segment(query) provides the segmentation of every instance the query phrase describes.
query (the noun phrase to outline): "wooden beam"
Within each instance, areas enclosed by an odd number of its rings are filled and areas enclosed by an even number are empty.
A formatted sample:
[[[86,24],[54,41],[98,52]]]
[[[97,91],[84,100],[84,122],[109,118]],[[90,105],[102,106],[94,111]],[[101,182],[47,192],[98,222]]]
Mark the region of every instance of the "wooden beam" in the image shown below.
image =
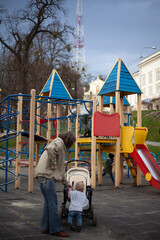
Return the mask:
[[[138,94],[137,97],[137,127],[141,127],[142,125],[142,119],[141,104],[141,94]],[[137,186],[143,185],[142,184],[141,175],[142,175],[141,171],[138,165],[137,166]]]
[[[115,95],[116,101],[115,112],[120,114],[120,92],[118,91],[116,91]]]
[[[50,122],[51,114],[52,104],[49,102],[48,101],[47,108],[47,114],[48,122],[47,137],[47,141],[50,142],[51,140],[51,120]]]
[[[96,99],[97,98],[93,97],[93,104],[92,119],[92,136],[91,151],[91,174],[92,172],[91,177],[91,184],[93,189],[95,189],[96,185],[96,136],[94,136],[94,114],[96,110]]]
[[[21,140],[21,133],[20,133],[22,129],[22,106],[23,98],[24,97],[20,96],[18,98],[18,107],[17,109],[19,114],[17,116],[17,131],[19,134],[16,139],[16,152],[18,156],[17,155],[16,161],[16,165],[15,172],[17,177],[18,177],[16,181],[15,182],[15,188],[18,189],[20,188],[20,174],[19,176],[20,170],[20,158],[21,142],[20,144]]]
[[[127,113],[130,113],[130,106],[127,106]],[[129,118],[129,127],[130,125],[130,116]]]
[[[114,162],[115,160],[115,187],[119,187],[120,183],[120,139],[121,138],[117,139],[115,151],[115,155],[114,160],[115,158]]]
[[[68,118],[68,131],[71,131],[71,121],[69,117]],[[68,116],[70,114],[69,105],[68,107]]]
[[[141,104],[141,94],[138,94],[137,97],[137,127],[141,127],[142,125],[142,119]]]
[[[114,105],[112,104],[110,104],[110,114],[114,114]]]
[[[31,92],[30,109],[30,118],[29,135],[29,165],[28,182],[28,192],[33,192],[33,175],[34,159],[34,135],[35,119],[35,102],[36,90],[32,89]]]
[[[124,126],[124,109],[123,100],[123,96],[120,96],[120,125],[121,127]],[[119,178],[120,183],[123,183],[123,156],[124,155],[120,154],[120,180]]]
[[[120,183],[120,138],[121,137],[117,138],[115,150],[115,158],[114,156],[115,164],[115,187],[119,187]],[[116,105],[115,110],[116,108],[116,113],[119,113],[120,115],[120,92],[118,91],[117,90],[115,95],[116,101]]]
[[[59,119],[55,120],[57,121],[57,125],[56,123],[57,129],[57,136],[56,136],[57,138],[60,133],[60,120]],[[60,116],[60,104],[57,104],[57,116],[55,117],[59,118]]]
[[[37,130],[36,134],[38,135],[42,134],[40,132],[40,126],[41,128],[40,123],[40,107],[41,103],[39,102],[37,102],[37,121],[36,119],[37,125]],[[36,159],[35,166],[37,166],[39,159],[39,144],[40,143],[36,142]]]
[[[99,96],[99,112],[102,112],[103,114],[103,96]]]
[[[76,119],[75,134],[76,138],[75,147],[75,159],[78,159],[79,150],[78,141],[77,141],[79,138],[79,132],[78,134],[79,130],[79,122],[80,108],[80,104],[77,104],[77,114]],[[77,162],[75,162],[75,167],[77,167]]]
[[[123,104],[123,96],[120,96],[120,125],[123,126],[124,126],[124,115],[123,112],[124,114],[123,107],[124,107]]]
[[[102,149],[99,143],[98,145],[98,152],[97,156],[98,154],[97,159],[97,166],[98,180],[98,184],[101,185],[102,183],[102,152],[103,154]]]
[[[40,135],[40,104],[42,103],[38,102],[37,103],[37,130],[36,134],[39,135]]]

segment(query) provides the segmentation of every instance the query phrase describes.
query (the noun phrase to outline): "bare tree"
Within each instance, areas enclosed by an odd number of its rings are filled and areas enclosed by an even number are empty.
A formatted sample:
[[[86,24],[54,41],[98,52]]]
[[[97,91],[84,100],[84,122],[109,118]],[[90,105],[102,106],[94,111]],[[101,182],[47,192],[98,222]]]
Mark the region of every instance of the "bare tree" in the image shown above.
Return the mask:
[[[63,7],[64,0],[31,0],[27,2],[25,9],[16,11],[12,16],[8,12],[4,12],[2,20],[2,24],[5,24],[5,28],[7,32],[3,31],[0,36],[0,41],[1,45],[5,47],[6,52],[5,53],[5,68],[7,68],[8,78],[10,78],[10,84],[14,83],[16,93],[20,92],[23,93],[28,93],[31,86],[35,86],[37,82],[36,76],[36,70],[38,73],[38,69],[42,69],[47,68],[47,70],[51,70],[52,67],[60,62],[62,58],[66,57],[70,49],[68,42],[68,33],[72,32],[72,29],[64,23],[63,24],[59,21],[61,13],[65,14],[65,11]]]

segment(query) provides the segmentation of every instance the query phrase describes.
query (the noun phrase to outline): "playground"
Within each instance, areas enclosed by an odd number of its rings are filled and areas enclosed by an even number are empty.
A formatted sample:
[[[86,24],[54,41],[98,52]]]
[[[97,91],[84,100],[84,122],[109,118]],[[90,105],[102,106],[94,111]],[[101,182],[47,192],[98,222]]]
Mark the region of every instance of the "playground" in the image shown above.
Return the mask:
[[[39,234],[39,224],[42,207],[41,204],[42,200],[40,194],[39,187],[34,176],[34,171],[40,157],[46,144],[56,138],[60,132],[69,131],[73,131],[76,137],[76,141],[72,149],[66,151],[66,162],[74,159],[78,160],[72,167],[82,166],[82,160],[91,164],[91,186],[93,190],[93,202],[98,220],[98,224],[96,228],[91,227],[88,223],[84,224],[84,231],[75,238],[93,239],[97,238],[104,239],[108,237],[108,239],[159,239],[160,231],[159,203],[160,187],[160,168],[156,159],[149,151],[145,142],[147,136],[148,130],[144,125],[142,128],[141,95],[142,93],[123,61],[119,58],[110,72],[98,94],[98,98],[93,97],[92,101],[86,101],[72,98],[56,70],[52,71],[41,92],[37,95],[36,91],[32,89],[29,95],[21,94],[11,95],[1,101],[0,105],[1,109],[0,160],[0,188],[2,196],[0,202],[2,216],[5,220],[2,219],[1,229],[2,239],[16,237],[16,239],[43,239],[43,236]],[[111,151],[115,155],[114,162],[114,168],[115,184],[111,183],[110,179],[106,176],[102,178],[103,165]],[[136,94],[137,100],[137,120],[136,127],[130,126],[130,119],[129,104],[126,97],[131,94]],[[59,202],[62,202],[62,186],[58,185]],[[110,108],[110,112],[108,115],[103,111],[106,106]],[[51,237],[47,235],[44,239],[50,239]],[[67,225],[64,224],[64,228],[67,232]],[[75,235],[71,233],[71,238],[74,239]],[[8,210],[11,216],[8,220]],[[14,227],[11,226],[14,221]]]
[[[141,98],[141,91],[121,58],[119,58],[110,72],[98,94],[98,102],[94,96],[92,101],[88,101],[73,99],[64,84],[56,70],[53,70],[39,95],[36,95],[36,92],[33,88],[30,95],[19,94],[17,95],[11,95],[1,101],[1,130],[0,139],[1,145],[0,150],[1,162],[0,171],[5,173],[5,178],[0,184],[0,189],[6,192],[8,185],[14,183],[16,189],[20,189],[21,176],[24,176],[21,172],[21,166],[28,166],[28,173],[26,176],[28,179],[28,192],[33,192],[34,167],[38,164],[39,157],[43,151],[45,145],[57,137],[59,133],[70,130],[74,132],[76,139],[74,148],[66,152],[66,161],[73,159],[85,160],[91,164],[91,184],[93,189],[102,184],[102,175],[103,163],[106,159],[109,152],[114,153],[115,157],[114,163],[115,179],[115,187],[119,187],[123,180],[124,162],[133,177],[133,181],[137,186],[141,186],[142,173],[147,181],[154,187],[160,190],[160,169],[157,161],[149,151],[145,142],[148,131],[147,127],[142,127]],[[136,94],[137,98],[137,122],[136,127],[130,126],[130,116],[128,103],[126,96],[132,94]],[[104,107],[108,105],[110,108],[110,114],[103,113]],[[13,176],[11,181],[7,181],[10,174]],[[13,138],[16,143],[14,148],[11,144],[13,144]],[[15,170],[12,171],[13,163],[15,163]],[[87,135],[86,129],[91,133]],[[77,161],[74,166],[77,167]]]

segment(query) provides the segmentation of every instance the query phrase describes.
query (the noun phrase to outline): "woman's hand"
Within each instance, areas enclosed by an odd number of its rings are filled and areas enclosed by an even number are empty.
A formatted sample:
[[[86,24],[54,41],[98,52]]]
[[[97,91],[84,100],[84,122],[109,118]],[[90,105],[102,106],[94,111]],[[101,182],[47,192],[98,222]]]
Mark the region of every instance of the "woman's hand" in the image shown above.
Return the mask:
[[[69,191],[73,190],[72,186],[70,185],[69,184],[68,189]]]
[[[51,167],[51,171],[52,169],[53,171],[57,169],[56,168],[53,164]]]

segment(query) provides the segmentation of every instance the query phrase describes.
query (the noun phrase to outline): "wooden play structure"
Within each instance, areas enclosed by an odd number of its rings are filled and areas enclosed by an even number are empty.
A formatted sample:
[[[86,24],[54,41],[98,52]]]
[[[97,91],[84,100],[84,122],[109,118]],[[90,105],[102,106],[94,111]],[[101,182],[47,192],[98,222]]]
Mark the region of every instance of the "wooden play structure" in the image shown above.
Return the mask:
[[[141,91],[127,68],[122,60],[123,59],[118,59],[110,73],[107,78],[99,93],[100,98],[99,103],[100,101],[100,110],[102,113],[103,109],[103,96],[106,96],[115,97],[115,112],[119,114],[120,116],[120,126],[123,127],[123,107],[124,109],[123,100],[124,96],[126,96],[132,94],[137,94],[137,126],[141,128]],[[123,159],[121,155],[120,154],[121,143],[122,139],[120,137],[119,140],[119,144],[118,153],[119,151],[118,157],[115,161],[115,185],[117,188],[121,182],[122,184],[123,178]],[[140,171],[137,171],[137,185],[141,185],[141,175]]]
[[[123,161],[125,160],[136,184],[139,186],[141,185],[141,171],[142,171],[147,181],[153,186],[160,189],[160,169],[158,165],[146,146],[145,141],[147,134],[147,129],[141,126],[142,122],[141,115],[141,91],[124,63],[122,59],[118,59],[104,83],[104,84],[99,92],[99,112],[96,112],[95,101],[93,101],[92,140],[92,186],[95,187],[96,185],[95,173],[96,171],[96,150],[98,147],[97,161],[97,165],[98,183],[102,184],[102,151],[113,152],[115,155],[115,187],[119,187],[120,183],[123,183]],[[124,97],[131,94],[137,94],[137,125],[135,129],[131,126],[124,126]],[[105,98],[108,96],[114,98],[115,104],[115,109],[113,106],[113,99],[112,101],[110,110],[112,114],[108,115],[103,114],[103,108],[105,105]],[[135,135],[134,146],[132,144],[133,133]],[[115,119],[110,121],[110,117],[112,117]],[[117,114],[117,119],[114,114]]]
[[[4,142],[4,148],[0,149],[0,157],[2,152],[5,157],[0,163],[5,165],[2,170],[5,171],[5,179],[3,184],[0,184],[0,189],[2,185],[6,189],[3,191],[7,191],[8,179],[8,175],[12,173],[8,169],[8,163],[14,161],[15,161],[15,174],[11,174],[16,178],[11,182],[15,182],[15,188],[20,188],[20,182],[23,175],[21,171],[21,166],[28,166],[28,183],[28,192],[32,192],[33,190],[34,166],[37,165],[40,155],[43,150],[44,146],[57,136],[62,131],[66,131],[70,130],[75,132],[75,123],[76,115],[72,114],[72,109],[76,107],[79,104],[83,105],[87,102],[92,104],[92,102],[80,100],[74,100],[69,93],[56,70],[53,70],[51,74],[39,95],[36,95],[36,92],[33,88],[30,95],[25,95],[21,94],[8,96],[3,102],[6,106],[1,119],[0,119],[6,132],[0,135],[0,142]],[[10,138],[11,134],[16,140],[16,149],[11,152],[10,149]],[[13,116],[16,120],[16,128],[10,127]],[[17,105],[17,109],[11,109],[10,104],[11,100],[13,100],[15,105]],[[25,144],[25,153],[28,157],[23,158],[24,153],[23,148]],[[71,157],[71,152],[68,152],[68,161]],[[65,116],[63,112],[67,113]],[[13,115],[12,112],[16,112]],[[8,104],[5,103],[6,100]]]
[[[99,101],[98,112],[97,110],[96,101],[97,100],[93,99],[92,124],[92,138],[80,138],[77,129],[76,132],[76,136],[77,140],[76,144],[75,157],[78,157],[79,149],[79,144],[83,142],[91,142],[91,157],[92,175],[91,179],[92,187],[95,188],[96,186],[96,170],[98,177],[98,184],[102,184],[102,153],[105,151],[110,152],[114,152],[115,156],[115,187],[119,187],[123,177],[123,157],[122,155],[123,151],[121,147],[122,138],[121,137],[121,129],[124,123],[123,115],[124,101],[128,101],[124,97],[130,94],[137,94],[138,103],[137,104],[137,117],[138,121],[137,126],[141,128],[141,104],[140,106],[141,98],[141,91],[129,72],[122,59],[118,59],[116,63],[104,83],[104,84],[99,92]],[[110,105],[111,115],[103,114],[103,107]],[[137,185],[141,185],[141,173],[137,171],[137,180],[136,178]],[[109,97],[113,100],[109,102],[107,104],[107,98]],[[78,123],[78,113],[76,122]],[[115,104],[112,104],[114,100]],[[78,129],[78,126],[75,127]]]
[[[28,138],[29,149],[28,154],[28,192],[33,192],[34,167],[38,162],[40,154],[40,146],[48,143],[57,136],[62,131],[66,131],[70,130],[74,132],[76,137],[74,156],[75,159],[81,159],[82,147],[84,144],[91,146],[87,149],[90,153],[91,169],[91,184],[93,189],[96,188],[96,173],[98,176],[98,184],[102,184],[102,157],[104,152],[112,152],[115,156],[115,187],[118,187],[123,181],[123,161],[125,160],[136,184],[141,186],[141,170],[147,179],[155,188],[160,188],[160,171],[149,154],[145,147],[145,137],[147,132],[141,126],[141,91],[124,63],[122,59],[118,59],[99,92],[99,101],[98,106],[95,97],[90,101],[77,100],[72,98],[56,70],[53,70],[51,74],[38,97],[35,90],[31,90],[31,95],[17,95],[11,98],[16,99],[18,107],[16,111],[17,120],[16,135],[16,149],[14,159],[16,160],[15,187],[20,188],[21,171],[20,167],[22,163],[21,156],[22,145],[25,141],[21,139],[25,136]],[[126,96],[132,94],[137,94],[137,125],[135,129],[125,124],[124,117],[124,105],[129,117],[129,104]],[[84,136],[84,131],[82,131],[82,119],[85,115],[90,116],[91,122],[91,136]],[[6,143],[6,159],[3,161],[6,163],[12,159],[9,156],[8,142],[10,129],[9,130],[10,110],[7,108],[8,113],[7,118],[7,134],[5,139]],[[110,106],[110,114],[105,114],[103,111],[106,106]],[[27,97],[28,106],[24,111],[23,107]],[[70,160],[72,152],[68,150],[67,160]],[[28,123],[28,132],[22,125]],[[134,147],[132,144],[133,133],[135,136],[135,140]],[[86,109],[86,113],[81,113],[82,107]],[[66,114],[62,116],[61,113],[62,107]],[[27,114],[28,118],[24,118],[24,112]],[[90,106],[88,111],[86,104]],[[151,167],[147,169],[148,163]],[[77,160],[74,165],[77,167]],[[6,172],[8,171],[6,165]],[[8,185],[6,181],[5,186]]]
[[[29,160],[28,183],[28,192],[33,192],[34,163],[34,157],[35,159],[35,166],[37,165],[39,158],[39,154],[40,144],[46,144],[53,140],[53,139],[59,135],[60,131],[68,131],[70,130],[75,131],[73,128],[75,116],[71,116],[69,117],[65,116],[61,116],[61,107],[64,106],[66,113],[71,113],[72,104],[74,107],[79,103],[83,104],[83,101],[77,100],[73,100],[56,70],[53,70],[51,74],[38,97],[36,95],[35,90],[31,90],[30,107],[30,117],[29,132],[26,134],[24,131],[23,133],[21,124],[23,123],[22,115],[22,97],[19,97],[18,106],[18,111],[19,113],[17,117],[17,129],[20,133],[17,138],[17,147],[16,151],[20,152],[22,143],[21,138],[23,136],[27,136],[28,134],[29,140]],[[20,154],[16,160],[16,174],[18,178],[15,183],[15,187],[18,188],[20,187]],[[46,114],[47,118],[42,118],[41,109],[44,103],[47,109]],[[42,122],[46,124],[46,131],[45,136],[41,134]],[[71,152],[68,152],[68,160],[72,159],[71,158]],[[61,126],[62,121],[65,122],[63,127]],[[36,151],[33,150],[35,146]]]

